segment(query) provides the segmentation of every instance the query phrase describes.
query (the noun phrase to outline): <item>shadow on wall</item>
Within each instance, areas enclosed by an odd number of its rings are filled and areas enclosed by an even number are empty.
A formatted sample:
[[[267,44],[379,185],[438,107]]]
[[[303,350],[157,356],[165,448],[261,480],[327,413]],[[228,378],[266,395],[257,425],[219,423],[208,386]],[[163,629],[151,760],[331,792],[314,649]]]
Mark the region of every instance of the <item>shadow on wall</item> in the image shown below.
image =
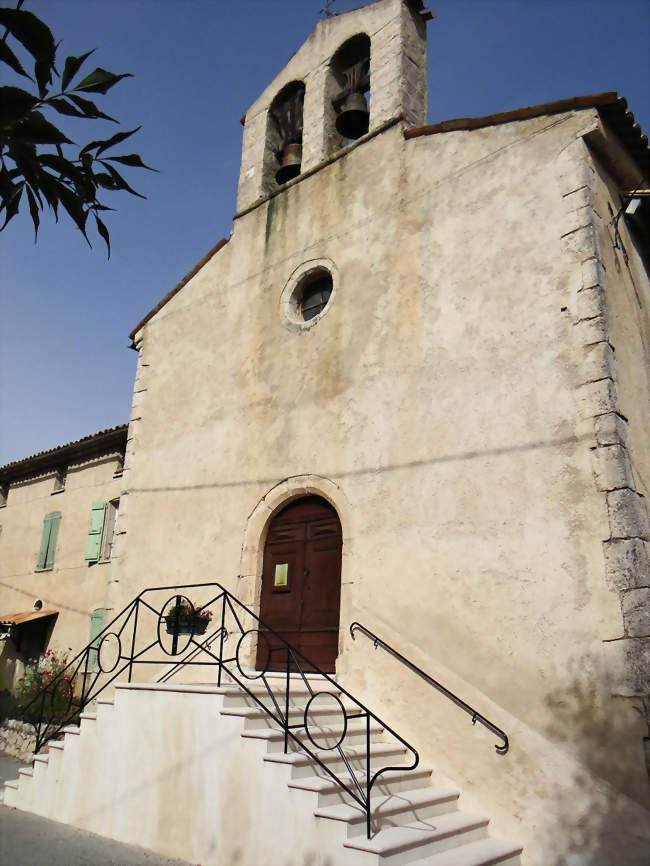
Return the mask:
[[[546,732],[553,739],[567,740],[567,733],[574,743],[575,751],[584,769],[576,769],[571,786],[559,785],[548,794],[556,800],[554,840],[546,840],[544,844],[549,853],[555,847],[557,851],[547,866],[611,866],[618,863],[627,866],[646,866],[650,844],[650,826],[648,811],[650,793],[643,754],[644,718],[640,701],[618,698],[605,698],[573,671],[574,677],[570,685],[561,691],[547,695],[545,703],[552,712],[554,721]]]

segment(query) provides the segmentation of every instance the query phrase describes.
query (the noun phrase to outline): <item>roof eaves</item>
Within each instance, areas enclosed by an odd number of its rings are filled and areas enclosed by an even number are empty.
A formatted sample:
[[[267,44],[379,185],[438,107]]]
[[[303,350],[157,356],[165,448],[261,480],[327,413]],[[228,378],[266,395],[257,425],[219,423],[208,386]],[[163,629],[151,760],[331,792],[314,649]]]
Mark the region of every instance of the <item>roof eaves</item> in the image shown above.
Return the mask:
[[[450,119],[434,124],[406,129],[403,136],[407,139],[453,131],[469,130],[521,120],[533,118],[538,116],[612,104],[619,100],[618,94],[614,91],[604,93],[581,96],[529,106],[479,117]]]
[[[454,131],[471,130],[549,115],[590,108],[597,109],[603,120],[611,126],[638,164],[643,174],[647,177],[649,160],[648,138],[636,122],[633,113],[627,110],[627,101],[614,90],[596,94],[583,95],[474,118],[461,118],[446,120],[435,124],[407,129],[403,132],[405,139],[415,138]]]
[[[149,321],[202,269],[202,268],[212,257],[228,243],[229,238],[222,238],[212,249],[208,251],[174,288],[167,293],[158,303],[136,326],[129,335],[129,339],[133,342],[138,331]]]
[[[54,468],[64,463],[69,463],[74,457],[85,457],[125,447],[128,430],[128,424],[122,424],[58,446],[0,466],[0,480],[5,482],[25,477],[48,468]]]

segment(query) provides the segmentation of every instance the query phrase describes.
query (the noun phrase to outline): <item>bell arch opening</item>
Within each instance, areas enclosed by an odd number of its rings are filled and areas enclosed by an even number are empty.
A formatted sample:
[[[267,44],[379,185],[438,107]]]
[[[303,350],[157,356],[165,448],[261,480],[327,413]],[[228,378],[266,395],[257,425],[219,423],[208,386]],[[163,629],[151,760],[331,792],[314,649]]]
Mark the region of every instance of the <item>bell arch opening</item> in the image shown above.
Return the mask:
[[[309,495],[294,499],[277,511],[269,522],[264,548],[260,603],[260,630],[256,658],[256,669],[282,671],[293,664],[284,641],[297,649],[303,670],[311,669],[309,662],[326,672],[333,672],[338,654],[341,584],[342,528],[336,509],[322,496]]]
[[[361,33],[353,36],[344,42],[337,50],[330,61],[327,87],[325,113],[326,136],[330,149],[330,153],[367,133],[369,128],[370,60],[371,40],[367,34]]]
[[[268,194],[300,173],[302,161],[303,115],[305,84],[301,81],[292,81],[283,87],[272,101],[267,117],[263,172],[263,182],[264,192]]]

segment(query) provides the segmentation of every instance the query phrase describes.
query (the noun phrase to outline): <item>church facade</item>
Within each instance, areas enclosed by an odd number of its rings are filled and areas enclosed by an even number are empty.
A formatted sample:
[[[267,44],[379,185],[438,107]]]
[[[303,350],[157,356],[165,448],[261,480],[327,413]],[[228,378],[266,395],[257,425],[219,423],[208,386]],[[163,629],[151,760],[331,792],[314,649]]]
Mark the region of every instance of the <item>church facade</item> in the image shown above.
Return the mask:
[[[130,335],[139,356],[120,497],[120,521],[103,608],[116,613],[147,586],[219,582],[417,746],[424,761],[462,788],[467,803],[489,811],[496,833],[521,842],[528,865],[642,863],[648,840],[648,508],[650,472],[650,290],[646,233],[648,145],[617,93],[596,94],[485,117],[426,124],[426,11],[419,0],[383,0],[323,21],[246,113],[237,204],[232,230]],[[349,633],[357,621],[508,732],[508,754],[496,754],[493,737],[372,641]],[[262,666],[259,646],[249,663]]]

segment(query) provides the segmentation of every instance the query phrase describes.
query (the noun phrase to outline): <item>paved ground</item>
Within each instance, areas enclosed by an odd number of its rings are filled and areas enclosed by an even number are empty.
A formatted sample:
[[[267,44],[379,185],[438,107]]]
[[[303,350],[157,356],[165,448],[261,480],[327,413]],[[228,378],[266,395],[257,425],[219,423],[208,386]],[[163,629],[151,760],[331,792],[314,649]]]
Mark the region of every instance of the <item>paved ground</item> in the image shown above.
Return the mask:
[[[186,861],[172,860],[139,847],[124,844],[19,810],[0,805],[0,866],[189,866]],[[18,768],[26,765],[0,752],[0,790],[5,780],[18,778]]]
[[[16,809],[0,805],[0,866],[189,866],[185,861],[172,860],[139,847],[127,845]]]

